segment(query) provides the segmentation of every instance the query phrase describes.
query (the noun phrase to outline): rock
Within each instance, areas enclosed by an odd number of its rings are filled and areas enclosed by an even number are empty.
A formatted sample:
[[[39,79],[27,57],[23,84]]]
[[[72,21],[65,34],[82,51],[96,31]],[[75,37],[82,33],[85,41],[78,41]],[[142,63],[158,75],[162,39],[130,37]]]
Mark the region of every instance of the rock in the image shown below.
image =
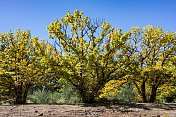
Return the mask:
[[[39,111],[35,110],[35,114],[36,113]]]
[[[43,113],[42,113],[38,116],[43,116]]]

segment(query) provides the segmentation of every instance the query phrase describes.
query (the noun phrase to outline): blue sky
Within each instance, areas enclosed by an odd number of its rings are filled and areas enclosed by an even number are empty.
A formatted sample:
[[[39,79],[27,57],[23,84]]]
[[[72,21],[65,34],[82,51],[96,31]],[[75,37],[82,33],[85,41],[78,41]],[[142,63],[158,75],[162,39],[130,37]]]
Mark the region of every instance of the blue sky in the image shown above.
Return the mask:
[[[32,36],[38,36],[42,39],[48,39],[48,32],[46,28],[50,23],[55,21],[56,18],[60,19],[60,18],[65,16],[65,15],[69,10],[72,14],[74,10],[84,11],[84,16],[88,16],[92,18],[102,18],[111,23],[113,27],[117,28],[121,28],[125,31],[130,30],[132,26],[137,26],[141,27],[149,25],[159,26],[163,27],[164,31],[176,32],[176,0],[0,0],[0,33],[7,33],[11,28],[14,32],[18,27],[22,30],[31,30]]]

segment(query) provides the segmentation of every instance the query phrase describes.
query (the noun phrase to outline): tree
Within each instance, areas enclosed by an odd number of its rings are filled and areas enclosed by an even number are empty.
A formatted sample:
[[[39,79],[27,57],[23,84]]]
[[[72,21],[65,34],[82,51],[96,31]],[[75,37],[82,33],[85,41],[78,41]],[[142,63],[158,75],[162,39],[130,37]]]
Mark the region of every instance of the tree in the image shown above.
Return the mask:
[[[154,28],[153,26],[147,26],[141,29],[137,27],[133,27],[130,32],[131,36],[128,41],[130,43],[128,43],[124,46],[123,51],[126,51],[130,57],[129,59],[133,64],[130,65],[126,70],[126,72],[130,73],[125,77],[130,82],[134,83],[137,88],[138,92],[141,97],[143,102],[153,102],[156,100],[157,90],[164,85],[175,81],[175,77],[173,77],[174,70],[169,68],[170,64],[170,61],[175,57],[176,53],[176,33],[168,32],[165,33],[161,27]]]
[[[123,57],[118,54],[123,47],[123,45],[128,37],[129,33],[122,34],[120,29],[111,28],[111,24],[96,20],[92,21],[87,17],[82,17],[83,13],[76,10],[73,16],[69,11],[66,17],[60,19],[60,20],[56,19],[56,22],[50,24],[47,28],[49,31],[49,37],[53,39],[58,39],[54,42],[57,46],[55,49],[57,54],[54,55],[55,59],[52,61],[54,62],[52,66],[59,74],[76,88],[83,102],[87,103],[96,102],[101,90],[107,82],[113,79],[121,76],[120,70],[124,65],[121,59]]]
[[[38,50],[33,46],[37,44],[42,46],[41,47],[45,50],[47,44],[43,42],[39,43],[38,41],[38,37],[32,38],[31,40],[31,36],[30,31],[23,32],[18,29],[17,28],[16,35],[11,32],[11,31],[7,34],[0,34],[0,44],[1,48],[0,53],[0,93],[2,94],[6,94],[11,98],[15,98],[15,103],[18,104],[25,103],[29,89],[33,86],[36,85],[44,84],[44,80],[42,80],[50,74],[48,73],[44,74],[48,69],[45,67],[41,66],[39,56],[40,56],[38,52],[43,50]]]
[[[163,85],[164,86],[159,87],[158,92],[158,97],[161,101],[162,98],[162,101],[168,102],[172,102],[176,101],[176,56],[172,58],[171,59],[167,67],[168,70],[172,72],[172,75],[171,82],[168,82]]]

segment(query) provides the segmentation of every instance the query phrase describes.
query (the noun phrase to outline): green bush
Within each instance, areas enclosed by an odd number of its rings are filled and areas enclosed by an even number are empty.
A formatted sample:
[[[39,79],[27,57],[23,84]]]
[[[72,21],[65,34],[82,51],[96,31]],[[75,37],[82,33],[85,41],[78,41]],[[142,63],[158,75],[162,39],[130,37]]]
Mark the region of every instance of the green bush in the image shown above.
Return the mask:
[[[76,92],[71,85],[67,85],[63,86],[61,90],[59,91],[61,92],[55,92],[48,90],[44,88],[41,90],[42,89],[38,89],[34,92],[33,93],[29,92],[29,94],[27,98],[28,99],[33,102],[36,103],[42,104],[55,103],[76,103],[80,102],[80,99]]]
[[[80,102],[80,98],[76,91],[73,87],[74,86],[69,85],[65,85],[65,87],[64,85],[60,91],[62,91],[60,93],[60,97],[63,99],[65,99],[65,103],[79,103]]]
[[[59,94],[56,92],[53,93],[43,88],[42,90],[39,89],[32,94],[30,95],[28,95],[27,99],[28,99],[35,103],[44,104],[53,103],[57,103],[57,101],[59,98]]]
[[[107,94],[105,97],[107,100],[112,101],[120,102],[125,103],[123,102],[128,103],[134,101],[133,99],[135,99],[133,98],[137,96],[137,94],[133,92],[134,86],[133,85],[129,83],[130,84],[127,84],[120,89],[121,92],[115,95],[116,96],[111,96]]]

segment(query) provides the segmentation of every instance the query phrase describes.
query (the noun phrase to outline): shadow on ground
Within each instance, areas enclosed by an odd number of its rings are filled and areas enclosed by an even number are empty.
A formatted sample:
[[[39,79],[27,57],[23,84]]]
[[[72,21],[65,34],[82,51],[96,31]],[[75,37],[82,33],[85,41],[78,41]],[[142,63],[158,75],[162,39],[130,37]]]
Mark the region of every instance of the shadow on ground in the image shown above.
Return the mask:
[[[132,112],[136,110],[134,109],[149,110],[157,109],[160,110],[176,110],[176,103],[125,103],[121,104],[117,103],[116,104],[106,103],[96,103],[92,104],[85,104],[81,106],[86,107],[94,107],[103,106],[107,108],[107,109],[111,109],[115,111],[126,112]]]

